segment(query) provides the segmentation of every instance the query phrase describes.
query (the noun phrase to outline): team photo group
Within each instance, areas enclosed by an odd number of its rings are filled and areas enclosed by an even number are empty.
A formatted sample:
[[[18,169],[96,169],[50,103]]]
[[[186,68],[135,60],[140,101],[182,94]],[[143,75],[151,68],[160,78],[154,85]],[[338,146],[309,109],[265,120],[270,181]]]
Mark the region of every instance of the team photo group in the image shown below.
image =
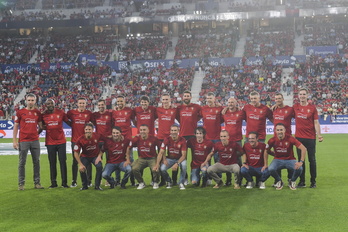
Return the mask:
[[[305,170],[305,162],[309,162],[310,178],[310,188],[316,188],[317,167],[315,154],[316,150],[316,141],[322,142],[323,138],[321,134],[317,109],[308,100],[309,91],[304,88],[298,91],[299,102],[290,107],[284,104],[284,96],[276,92],[273,106],[269,107],[261,103],[259,93],[255,91],[249,93],[249,103],[240,108],[237,98],[230,97],[225,105],[218,103],[213,92],[209,92],[204,97],[206,103],[202,106],[191,102],[192,96],[190,91],[182,92],[182,105],[173,105],[170,94],[162,94],[159,107],[151,106],[149,96],[141,96],[139,106],[133,108],[127,107],[126,96],[117,96],[115,107],[111,110],[107,109],[105,100],[101,99],[97,102],[98,112],[92,112],[86,109],[87,99],[80,97],[76,101],[77,108],[66,112],[56,107],[56,100],[50,98],[46,100],[44,109],[41,113],[36,104],[37,96],[30,93],[25,96],[26,107],[17,111],[13,131],[13,148],[19,151],[18,180],[18,190],[25,190],[25,169],[27,156],[30,151],[33,163],[34,189],[42,189],[40,173],[40,148],[39,135],[44,129],[46,133],[45,144],[47,148],[50,172],[50,188],[62,187],[73,188],[78,186],[78,172],[82,182],[79,190],[93,189],[102,191],[101,182],[111,189],[119,186],[121,189],[134,188],[139,190],[150,186],[154,189],[178,187],[182,191],[190,184],[197,187],[208,187],[213,180],[217,189],[223,186],[232,186],[235,190],[244,187],[248,189],[272,187],[280,191],[286,184],[291,190],[306,187]],[[72,134],[71,138],[72,160],[71,174],[72,180],[68,182],[67,151],[67,144],[63,127],[64,122],[71,127]],[[266,141],[266,123],[267,119],[274,124],[274,133],[270,139]],[[151,172],[151,182],[146,185],[143,177],[144,171],[148,166]],[[295,132],[293,137],[290,123],[295,119]],[[92,166],[95,166],[95,178],[92,183]],[[133,125],[137,130],[136,136],[131,135]],[[273,184],[266,185],[266,180],[271,177]],[[243,121],[245,122],[247,132],[243,133]],[[281,175],[281,169],[287,169],[286,175]],[[200,120],[204,121],[202,126],[196,126]],[[57,173],[60,173],[61,183],[57,179]],[[137,158],[133,159],[134,152],[137,151]],[[226,179],[221,175],[226,172]],[[167,173],[170,168],[171,174]]]

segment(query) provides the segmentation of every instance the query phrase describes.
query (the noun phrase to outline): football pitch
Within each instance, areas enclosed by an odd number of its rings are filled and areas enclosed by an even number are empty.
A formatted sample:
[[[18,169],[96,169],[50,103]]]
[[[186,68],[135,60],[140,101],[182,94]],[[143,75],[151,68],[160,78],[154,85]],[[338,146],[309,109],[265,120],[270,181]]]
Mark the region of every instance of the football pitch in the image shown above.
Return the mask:
[[[46,154],[41,156],[41,182],[45,189],[41,190],[33,189],[31,156],[28,156],[26,168],[26,191],[17,191],[17,175],[18,155],[0,155],[0,231],[123,231],[215,231],[348,231],[348,222],[347,218],[348,202],[347,168],[348,164],[348,134],[329,135],[325,133],[323,143],[317,143],[317,154],[318,176],[316,189],[304,188],[293,191],[286,187],[279,191],[272,188],[273,178],[268,179],[265,190],[243,188],[236,190],[231,187],[223,187],[219,189],[194,187],[189,184],[185,190],[179,190],[178,185],[169,190],[162,186],[156,191],[149,185],[142,191],[128,185],[126,190],[118,188],[112,189],[102,186],[105,191],[96,191],[92,188],[81,192],[78,188],[63,188],[47,189],[50,184],[48,159]],[[70,184],[71,176],[71,155],[68,154],[68,179]],[[149,169],[144,169],[145,183],[150,184]],[[307,183],[309,187],[309,170],[307,162]],[[81,186],[80,177],[77,185]],[[58,184],[61,178],[58,173]],[[283,177],[287,176],[283,171]],[[190,154],[188,160],[190,162]]]

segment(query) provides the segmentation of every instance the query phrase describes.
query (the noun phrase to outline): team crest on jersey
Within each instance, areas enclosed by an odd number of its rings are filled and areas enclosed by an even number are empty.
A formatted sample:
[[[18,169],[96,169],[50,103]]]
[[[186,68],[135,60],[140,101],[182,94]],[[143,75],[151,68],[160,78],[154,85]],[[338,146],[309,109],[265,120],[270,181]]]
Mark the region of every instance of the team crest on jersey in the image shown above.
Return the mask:
[[[239,115],[240,114],[236,114],[237,118]]]
[[[58,120],[60,117],[60,115],[57,115]]]
[[[285,142],[285,146],[288,146],[289,143],[287,142]]]
[[[97,143],[97,140],[95,138],[94,142]]]
[[[129,113],[125,112],[125,116],[126,115]]]
[[[172,111],[169,113],[172,115],[175,113]]]
[[[280,110],[280,113],[282,113],[282,110]]]
[[[176,147],[180,148],[182,146],[180,144]]]
[[[120,145],[123,147],[124,147],[124,144]]]
[[[206,147],[208,146],[204,146],[204,149],[208,148]]]
[[[263,152],[261,151],[263,150],[259,149],[259,153]]]
[[[263,110],[260,110],[260,114],[264,113],[263,112]]]
[[[307,112],[310,113],[310,109],[308,109]]]
[[[289,112],[286,110],[285,113],[286,114]]]
[[[87,115],[85,113],[84,117],[87,118]]]
[[[195,108],[191,107],[191,111],[192,110]]]
[[[106,119],[108,119],[108,116],[105,116]]]
[[[230,152],[234,151],[232,150],[234,149],[230,148]]]
[[[150,146],[153,144],[150,142],[149,145]]]

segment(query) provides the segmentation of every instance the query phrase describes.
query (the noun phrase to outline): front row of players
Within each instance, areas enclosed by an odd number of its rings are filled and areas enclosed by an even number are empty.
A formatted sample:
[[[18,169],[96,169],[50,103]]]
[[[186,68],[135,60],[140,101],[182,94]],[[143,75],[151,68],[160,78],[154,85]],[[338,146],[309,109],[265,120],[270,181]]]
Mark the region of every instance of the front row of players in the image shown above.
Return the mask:
[[[284,124],[278,123],[275,128],[275,136],[270,139],[267,145],[258,141],[258,135],[255,131],[248,134],[248,143],[244,144],[243,148],[237,143],[230,141],[228,132],[223,129],[220,133],[220,142],[213,143],[205,138],[206,130],[202,127],[195,128],[195,137],[187,141],[179,135],[180,128],[176,125],[172,125],[170,129],[170,136],[161,143],[155,136],[149,134],[149,127],[145,124],[140,126],[140,134],[131,141],[121,135],[121,128],[116,126],[112,130],[112,137],[108,138],[93,132],[93,124],[87,123],[84,128],[84,135],[79,138],[74,147],[74,155],[78,163],[83,185],[82,190],[88,189],[87,167],[92,164],[96,167],[95,190],[101,190],[100,185],[102,177],[110,183],[110,188],[115,188],[116,180],[110,175],[115,171],[124,173],[120,186],[124,189],[130,175],[133,174],[139,184],[137,189],[142,189],[146,187],[143,177],[143,171],[146,167],[150,167],[154,189],[158,189],[161,175],[166,182],[166,187],[171,189],[173,182],[166,170],[170,168],[181,171],[179,186],[181,190],[185,189],[184,183],[187,169],[186,156],[189,147],[192,155],[191,170],[191,180],[193,185],[199,186],[202,180],[201,187],[206,187],[208,178],[213,179],[216,183],[215,188],[220,188],[224,184],[221,178],[221,173],[234,173],[234,189],[240,189],[241,176],[247,180],[247,189],[252,189],[256,184],[261,189],[265,189],[265,182],[271,175],[275,180],[275,186],[277,190],[282,189],[284,184],[280,176],[281,169],[288,169],[288,183],[290,189],[296,190],[296,179],[302,174],[302,167],[307,151],[304,145],[287,133]],[[297,162],[293,152],[293,145],[301,150],[301,158]],[[138,150],[138,159],[133,162],[131,150],[135,146]],[[217,152],[219,161],[210,166],[210,160]],[[102,164],[102,155],[105,150],[106,156],[106,164],[103,171]],[[275,156],[268,167],[268,155]],[[157,155],[157,147],[160,149]],[[240,156],[242,160],[242,166],[240,162]],[[255,177],[256,183],[252,178]]]

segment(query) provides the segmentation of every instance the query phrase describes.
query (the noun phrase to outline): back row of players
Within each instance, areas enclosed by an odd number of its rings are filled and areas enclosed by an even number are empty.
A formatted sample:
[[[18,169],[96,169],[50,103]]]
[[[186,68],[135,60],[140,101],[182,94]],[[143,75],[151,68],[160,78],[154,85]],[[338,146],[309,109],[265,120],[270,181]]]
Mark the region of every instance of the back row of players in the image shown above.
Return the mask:
[[[316,108],[308,102],[308,89],[299,89],[300,102],[292,107],[284,105],[282,93],[275,94],[276,105],[273,110],[260,103],[260,95],[256,92],[250,92],[250,103],[239,109],[236,99],[230,98],[225,108],[216,103],[214,92],[206,95],[207,106],[201,106],[191,103],[192,94],[188,91],[183,92],[183,103],[176,107],[172,107],[170,95],[165,94],[161,96],[162,107],[152,107],[147,96],[140,97],[140,106],[133,109],[126,107],[125,96],[117,96],[115,110],[107,111],[104,99],[98,102],[99,111],[93,113],[86,109],[86,100],[79,97],[76,109],[65,112],[55,107],[54,99],[46,100],[46,109],[42,114],[36,107],[36,96],[30,93],[26,97],[27,107],[17,111],[13,135],[13,147],[19,150],[19,174],[18,178],[19,190],[24,190],[26,159],[29,149],[32,155],[34,170],[34,187],[38,189],[42,188],[40,181],[40,149],[38,133],[46,129],[46,144],[50,164],[51,188],[58,187],[56,161],[58,155],[61,170],[62,186],[67,188],[66,141],[63,129],[63,121],[72,127],[72,141],[73,158],[71,187],[77,187],[77,174],[80,169],[83,185],[82,190],[87,189],[91,178],[87,173],[91,174],[91,162],[96,166],[95,189],[100,190],[101,177],[106,178],[113,188],[117,184],[110,174],[116,170],[125,172],[120,188],[124,188],[131,173],[139,183],[138,189],[144,188],[145,184],[142,175],[143,169],[149,166],[152,171],[153,188],[158,188],[161,174],[169,189],[175,181],[177,173],[171,179],[167,172],[169,168],[177,169],[181,167],[180,189],[185,189],[184,184],[186,172],[186,149],[191,148],[192,157],[191,170],[191,182],[199,186],[202,172],[202,185],[206,186],[206,181],[209,176],[216,181],[215,189],[223,186],[220,172],[234,173],[234,187],[239,189],[240,179],[239,171],[248,181],[247,189],[255,185],[251,176],[256,176],[261,188],[265,188],[264,181],[271,175],[275,178],[277,190],[284,186],[279,174],[280,169],[285,168],[289,169],[290,189],[296,189],[296,178],[300,176],[298,187],[305,187],[305,168],[304,161],[307,150],[310,164],[311,187],[316,188],[316,163],[315,154],[316,134],[319,141],[323,141]],[[269,147],[265,145],[267,117],[275,126],[275,137],[268,141]],[[246,120],[246,142],[242,150],[242,121]],[[291,136],[291,118],[296,118],[296,139]],[[138,159],[133,162],[131,148],[138,147]],[[136,125],[139,134],[132,139],[132,122]],[[107,155],[106,164],[103,171],[101,160],[104,150]],[[294,157],[292,149],[293,144],[298,148],[298,163]],[[274,155],[275,158],[268,169],[268,154]],[[203,118],[203,128],[197,128],[197,122]],[[158,119],[158,130],[155,138],[155,119]],[[209,167],[211,156],[214,156],[215,164]],[[231,175],[227,175],[227,184],[231,184]],[[224,121],[225,130],[221,130],[221,125]],[[180,123],[180,127],[174,124],[176,120]],[[243,163],[238,159],[242,155]],[[19,144],[17,141],[19,127]]]

